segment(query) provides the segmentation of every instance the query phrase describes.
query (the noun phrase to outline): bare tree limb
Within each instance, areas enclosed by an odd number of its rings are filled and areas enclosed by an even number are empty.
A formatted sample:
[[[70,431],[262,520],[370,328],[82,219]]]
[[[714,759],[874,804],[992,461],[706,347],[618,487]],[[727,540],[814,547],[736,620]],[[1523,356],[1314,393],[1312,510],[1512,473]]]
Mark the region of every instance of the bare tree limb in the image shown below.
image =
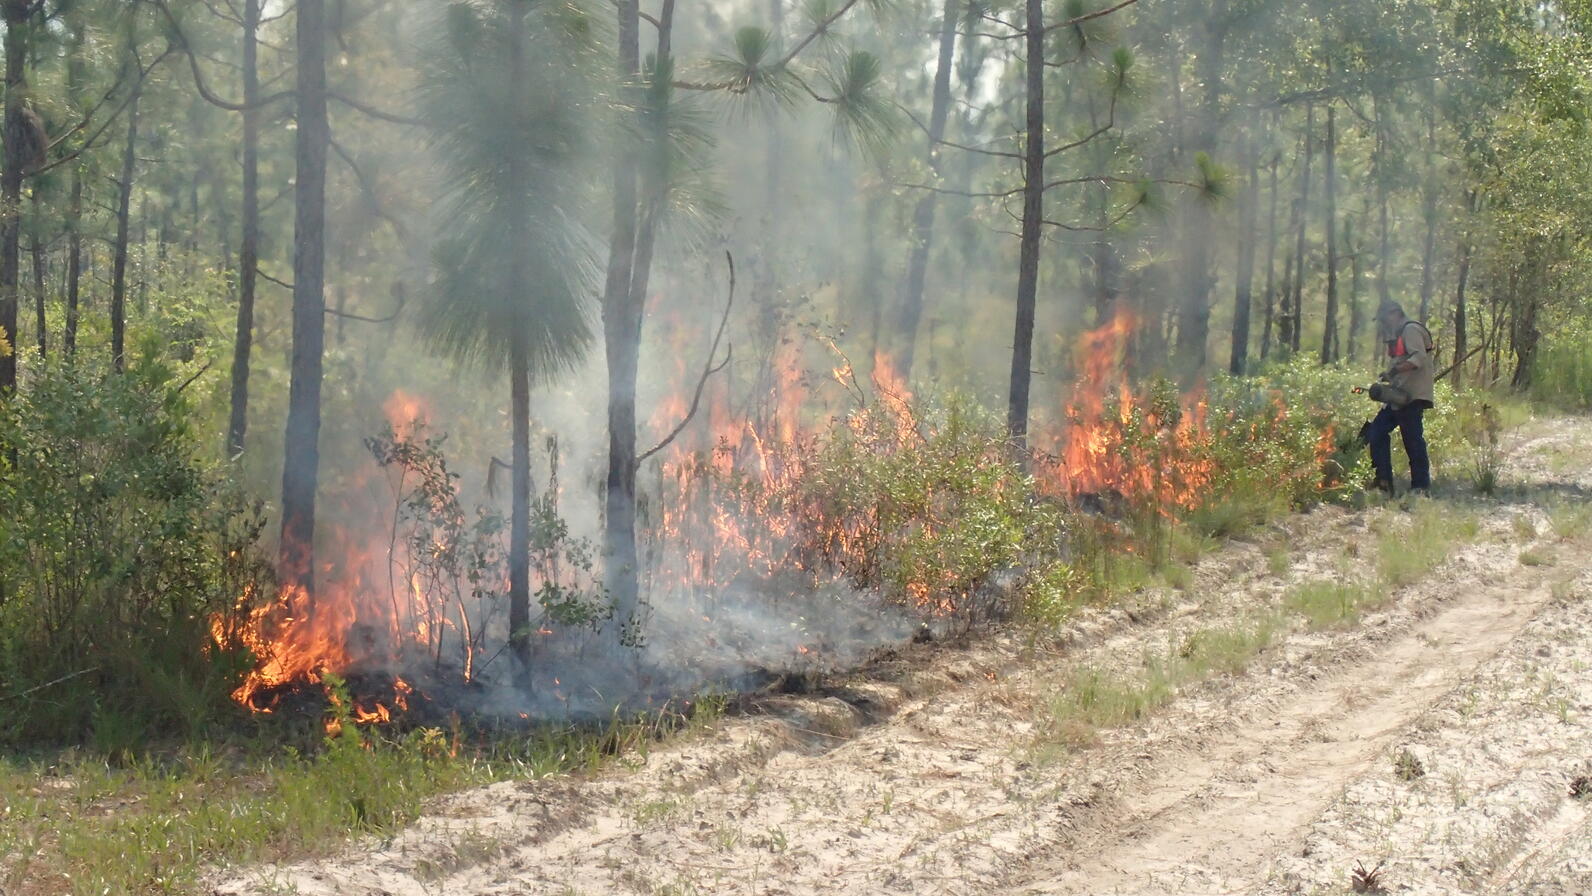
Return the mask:
[[[655,446],[637,457],[637,466],[670,445],[684,430],[697,414],[706,385],[711,376],[723,370],[733,357],[733,345],[729,347],[723,361],[715,364],[715,359],[733,307],[736,279],[733,257],[730,252],[725,251],[729,274],[729,293],[724,312],[714,337],[703,372],[698,382],[688,411],[672,430]]]
[[[419,119],[402,116],[381,110],[347,96],[334,91],[328,91],[327,95],[329,99],[335,100],[369,117],[394,124],[423,127],[427,123]]]
[[[378,318],[342,311],[329,307],[324,310],[327,315],[349,320],[375,324],[388,323],[396,319],[400,315],[407,303],[407,295],[403,290],[397,289],[397,307],[387,316]]]
[[[137,82],[118,106],[80,146],[71,152],[44,165],[25,173],[25,177],[34,178],[71,162],[93,147],[131,103],[139,88],[150,73],[175,50],[169,45],[166,50],[146,67],[140,66]],[[58,146],[73,135],[86,129],[98,111],[123,82],[121,77],[101,101],[97,103],[80,122],[48,144],[46,152]]]
[[[258,99],[251,103],[237,103],[222,98],[210,90],[205,81],[199,64],[197,55],[193,52],[179,21],[169,7],[166,0],[152,0],[153,4],[161,11],[171,28],[177,46],[188,58],[196,87],[202,98],[211,104],[228,111],[239,112],[262,108],[282,100],[294,97],[294,91],[281,91]]]
[[[293,284],[270,275],[262,269],[257,267],[256,272],[259,277],[267,281],[291,291],[295,288]]]

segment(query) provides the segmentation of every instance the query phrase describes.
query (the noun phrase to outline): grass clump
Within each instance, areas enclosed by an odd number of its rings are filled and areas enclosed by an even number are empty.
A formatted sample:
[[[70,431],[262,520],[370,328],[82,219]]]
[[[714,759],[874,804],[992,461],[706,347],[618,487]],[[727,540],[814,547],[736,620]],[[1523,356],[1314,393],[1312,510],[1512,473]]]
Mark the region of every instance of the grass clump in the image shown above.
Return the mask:
[[[1036,738],[1035,751],[1042,758],[1052,758],[1094,743],[1098,729],[1122,727],[1142,720],[1174,698],[1179,689],[1221,674],[1236,674],[1246,668],[1253,658],[1273,642],[1277,620],[1266,616],[1244,626],[1202,629],[1189,633],[1165,651],[1147,654],[1139,668],[1117,673],[1087,666],[1074,668],[1048,704]]]
[[[1479,533],[1479,522],[1473,514],[1462,513],[1450,505],[1440,505],[1436,502],[1422,502],[1411,512],[1408,526],[1391,526],[1380,534],[1377,544],[1377,567],[1382,580],[1388,587],[1403,587],[1414,583],[1431,574],[1436,566],[1446,559],[1458,542],[1475,538]]]
[[[1289,611],[1303,616],[1311,629],[1317,630],[1354,622],[1358,619],[1361,610],[1370,604],[1376,593],[1365,585],[1337,580],[1317,580],[1296,585],[1285,596],[1282,606]]]
[[[1410,782],[1424,777],[1427,773],[1423,762],[1407,748],[1402,748],[1393,756],[1394,775],[1401,781]]]

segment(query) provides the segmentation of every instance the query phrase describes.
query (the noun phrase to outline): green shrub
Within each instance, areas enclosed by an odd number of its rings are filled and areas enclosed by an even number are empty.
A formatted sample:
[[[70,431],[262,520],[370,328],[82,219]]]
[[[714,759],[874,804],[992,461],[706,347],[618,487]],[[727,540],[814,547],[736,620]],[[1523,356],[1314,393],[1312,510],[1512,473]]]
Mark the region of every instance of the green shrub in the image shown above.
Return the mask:
[[[1030,565],[1041,569],[1064,552],[1065,521],[1060,505],[1036,497],[1032,480],[1011,457],[1000,420],[955,397],[943,405],[924,403],[921,410],[892,405],[868,407],[833,429],[801,459],[802,471],[785,503],[798,519],[799,555],[828,563],[863,588],[878,588],[940,614],[982,616],[998,615],[1010,609],[1006,600],[1018,583],[995,587],[1000,574],[1019,576]]]
[[[0,409],[0,586],[0,739],[92,740],[120,753],[156,731],[195,732],[225,700],[244,659],[217,650],[211,635],[212,616],[231,612],[262,576],[252,549],[263,523],[259,508],[249,508],[216,470],[201,462],[182,389],[166,365],[138,361],[122,375],[103,371],[87,363],[50,364]]]

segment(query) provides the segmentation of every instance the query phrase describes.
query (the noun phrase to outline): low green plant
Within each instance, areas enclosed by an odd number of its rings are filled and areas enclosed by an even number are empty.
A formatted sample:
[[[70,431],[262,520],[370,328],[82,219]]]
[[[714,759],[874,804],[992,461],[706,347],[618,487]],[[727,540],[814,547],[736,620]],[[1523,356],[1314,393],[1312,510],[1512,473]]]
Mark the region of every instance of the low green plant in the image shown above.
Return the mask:
[[[1402,748],[1395,753],[1393,758],[1394,774],[1401,781],[1410,782],[1424,777],[1427,772],[1424,764],[1416,755],[1406,748]]]
[[[198,736],[232,710],[227,698],[249,658],[214,641],[211,622],[237,614],[244,598],[268,587],[269,575],[254,549],[265,522],[261,506],[245,500],[218,466],[204,463],[184,389],[173,368],[139,354],[121,374],[83,358],[71,363],[51,361],[25,389],[0,400],[0,584],[0,742],[98,742],[106,755],[125,758],[127,749],[154,735]]]
[[[1401,587],[1412,584],[1429,575],[1450,553],[1459,542],[1476,537],[1479,532],[1479,522],[1475,516],[1445,503],[1430,501],[1418,504],[1410,514],[1407,526],[1395,526],[1380,535],[1377,542],[1377,565],[1382,581],[1389,587]]]
[[[1362,609],[1373,600],[1375,593],[1365,585],[1339,580],[1318,580],[1299,584],[1288,591],[1282,604],[1285,609],[1303,616],[1311,629],[1321,629],[1355,621]]]

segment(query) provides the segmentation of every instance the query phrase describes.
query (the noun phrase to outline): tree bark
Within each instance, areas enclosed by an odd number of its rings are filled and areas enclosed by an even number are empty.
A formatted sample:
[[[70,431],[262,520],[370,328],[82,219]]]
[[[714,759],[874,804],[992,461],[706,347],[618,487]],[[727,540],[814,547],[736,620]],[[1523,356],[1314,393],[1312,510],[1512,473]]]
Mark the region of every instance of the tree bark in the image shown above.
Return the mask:
[[[230,383],[230,412],[227,445],[228,457],[238,457],[244,451],[247,428],[247,413],[249,397],[250,356],[252,352],[254,310],[258,275],[259,225],[258,169],[259,130],[258,31],[261,14],[261,0],[245,0],[242,42],[243,83],[242,140],[242,229],[239,259],[239,297]]]
[[[1023,205],[1020,236],[1020,251],[1013,348],[1009,383],[1008,432],[1014,452],[1020,457],[1026,457],[1032,357],[1043,219],[1044,173],[1044,98],[1043,93],[1045,36],[1042,0],[1025,0],[1026,90]]]
[[[20,221],[21,189],[28,160],[24,135],[29,127],[25,113],[28,89],[26,61],[29,54],[32,4],[27,0],[2,0],[0,9],[6,28],[5,37],[4,156],[0,171],[0,339],[13,349],[18,349],[18,321],[20,302]],[[17,355],[14,351],[0,351],[0,395],[15,390],[17,383]]]
[[[1236,276],[1235,302],[1229,363],[1229,372],[1236,376],[1243,376],[1247,370],[1253,283],[1253,270],[1256,251],[1255,240],[1255,223],[1258,215],[1259,191],[1259,177],[1254,136],[1248,135],[1246,142],[1247,189],[1240,215],[1240,224]]]
[[[1260,345],[1260,357],[1263,362],[1268,358],[1273,332],[1276,296],[1276,254],[1278,246],[1277,214],[1278,198],[1278,179],[1279,155],[1274,155],[1270,164],[1269,180],[1268,243],[1267,250],[1263,333]]]
[[[1211,275],[1212,234],[1214,221],[1208,203],[1200,201],[1186,215],[1189,253],[1183,299],[1179,309],[1176,348],[1184,375],[1192,375],[1205,366],[1209,341],[1210,295],[1214,279]],[[1205,44],[1199,58],[1199,73],[1205,89],[1201,105],[1196,149],[1214,163],[1217,131],[1220,125],[1221,71],[1226,33],[1227,0],[1213,0],[1204,18]]]
[[[1324,366],[1337,360],[1339,343],[1338,320],[1336,216],[1336,149],[1335,108],[1329,105],[1327,113],[1327,132],[1325,148],[1326,262],[1327,271],[1326,298],[1323,335],[1320,360]]]
[[[512,485],[509,565],[509,642],[523,681],[529,682],[531,655],[530,564],[530,386],[529,321],[521,314],[514,315],[510,363],[512,439],[511,451]],[[510,149],[507,161],[511,187],[510,224],[517,245],[529,238],[530,216],[526,196],[521,185],[526,182],[526,159],[520,146]],[[517,88],[525,82],[525,39],[527,4],[517,3],[510,6],[510,81]],[[523,251],[514,253],[510,265],[510,282],[514,300],[524,299],[533,287]],[[515,113],[523,106],[523,97],[516,97]]]
[[[48,335],[46,305],[46,264],[44,242],[42,232],[44,224],[39,184],[35,182],[31,197],[34,214],[33,228],[30,234],[30,249],[34,278],[34,290],[36,338],[37,347],[41,358],[48,357]]]
[[[608,422],[609,448],[604,511],[604,577],[615,604],[615,630],[621,638],[640,622],[639,564],[636,542],[636,469],[637,465],[636,392],[642,317],[632,305],[638,225],[639,156],[633,147],[619,153],[614,174],[613,223],[602,309],[608,382]],[[618,67],[621,81],[632,84],[639,76],[639,0],[618,0]],[[632,90],[632,101],[641,102]]]
[[[67,229],[66,313],[62,341],[63,351],[68,358],[75,354],[80,317],[80,283],[82,268],[82,247],[81,218],[83,198],[83,170],[81,164],[73,167],[71,194],[68,208]]]
[[[1351,273],[1351,281],[1349,303],[1349,327],[1346,356],[1352,365],[1362,360],[1359,350],[1359,336],[1364,327],[1364,317],[1362,304],[1364,267],[1362,247],[1356,244],[1353,229],[1353,217],[1346,214],[1343,226],[1343,240],[1345,249],[1350,253]]]
[[[1313,154],[1313,136],[1315,116],[1314,106],[1310,105],[1307,110],[1307,125],[1304,137],[1305,149],[1305,158],[1301,176],[1297,239],[1295,257],[1290,336],[1290,351],[1297,353],[1301,346],[1303,317],[1302,313],[1303,295],[1304,265],[1309,214],[1308,214]]]
[[[135,84],[128,108],[128,128],[118,185],[117,226],[113,255],[111,310],[112,358],[114,369],[119,372],[125,368],[125,350],[127,271],[131,216],[130,206],[137,161],[136,151],[139,125],[139,109],[142,86],[141,82]]]
[[[298,55],[296,82],[297,106],[294,273],[292,321],[293,340],[289,402],[285,439],[279,573],[284,584],[301,587],[313,595],[315,514],[318,477],[325,318],[324,280],[326,175],[330,137],[327,107],[325,0],[298,0],[296,31]]]
[[[1428,170],[1423,198],[1423,218],[1426,228],[1423,249],[1420,288],[1420,319],[1424,324],[1429,318],[1431,300],[1435,287],[1435,272],[1434,267],[1437,230],[1437,205],[1439,186],[1435,169],[1436,141],[1434,116],[1429,106],[1427,113],[1427,140],[1426,157]]]
[[[1469,220],[1467,219],[1459,251],[1459,256],[1454,313],[1454,358],[1461,362],[1468,354],[1468,314],[1466,293],[1472,257],[1472,246],[1469,234]],[[1473,215],[1477,206],[1477,191],[1471,190],[1467,195],[1467,210]],[[1462,384],[1464,372],[1462,366],[1453,372],[1453,382],[1456,387]]]
[[[900,347],[897,359],[898,370],[903,378],[909,380],[914,362],[917,337],[923,312],[926,274],[932,245],[938,194],[931,190],[923,190],[914,209],[912,241],[900,322]],[[927,164],[930,171],[929,183],[936,184],[940,179],[943,170],[940,143],[944,138],[950,106],[950,88],[959,10],[958,0],[944,0],[937,65],[933,86],[928,136]]]
[[[1383,119],[1383,104],[1378,94],[1373,94],[1373,120],[1376,131],[1375,166],[1379,209],[1378,292],[1379,303],[1385,305],[1392,301],[1389,273],[1391,253],[1390,245],[1389,192],[1384,162],[1387,149],[1386,131]]]

